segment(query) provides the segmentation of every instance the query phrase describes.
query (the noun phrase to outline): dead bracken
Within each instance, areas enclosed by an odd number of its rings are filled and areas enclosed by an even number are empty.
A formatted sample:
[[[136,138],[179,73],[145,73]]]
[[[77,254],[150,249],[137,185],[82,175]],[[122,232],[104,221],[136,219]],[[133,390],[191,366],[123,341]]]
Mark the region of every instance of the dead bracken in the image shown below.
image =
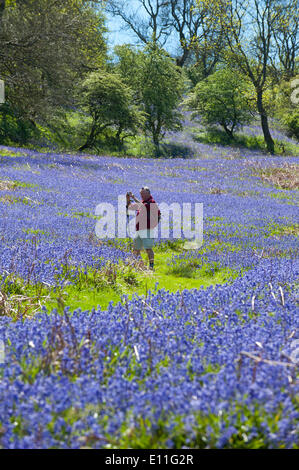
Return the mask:
[[[281,167],[272,168],[264,169],[259,169],[259,176],[265,181],[275,185],[280,189],[299,190],[299,167],[295,164],[286,163]]]
[[[15,189],[16,185],[16,183],[12,181],[4,180],[0,180],[0,190],[6,191],[13,190]]]

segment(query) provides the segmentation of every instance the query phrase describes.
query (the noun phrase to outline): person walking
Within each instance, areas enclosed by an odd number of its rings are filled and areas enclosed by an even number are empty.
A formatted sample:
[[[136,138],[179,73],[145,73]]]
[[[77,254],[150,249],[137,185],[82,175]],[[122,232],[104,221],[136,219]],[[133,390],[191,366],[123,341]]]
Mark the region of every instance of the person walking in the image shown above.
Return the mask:
[[[161,213],[157,204],[151,194],[150,190],[147,186],[143,186],[140,191],[141,200],[137,199],[131,191],[126,194],[126,205],[127,211],[136,211],[136,234],[133,240],[133,252],[135,257],[140,256],[140,252],[143,248],[147,253],[149,261],[149,268],[154,271],[154,254],[153,250],[154,240],[154,230],[161,218]]]

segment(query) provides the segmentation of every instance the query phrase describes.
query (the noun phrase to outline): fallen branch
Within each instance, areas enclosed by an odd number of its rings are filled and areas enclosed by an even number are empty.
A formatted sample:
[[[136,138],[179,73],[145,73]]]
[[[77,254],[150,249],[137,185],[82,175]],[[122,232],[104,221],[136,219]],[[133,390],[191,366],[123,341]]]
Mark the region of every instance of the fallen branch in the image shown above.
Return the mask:
[[[298,367],[298,364],[293,364],[295,363],[277,361],[264,359],[249,352],[243,351],[241,351],[240,354],[250,358],[257,362],[263,362],[267,364],[276,366],[277,365],[295,368],[293,367]]]

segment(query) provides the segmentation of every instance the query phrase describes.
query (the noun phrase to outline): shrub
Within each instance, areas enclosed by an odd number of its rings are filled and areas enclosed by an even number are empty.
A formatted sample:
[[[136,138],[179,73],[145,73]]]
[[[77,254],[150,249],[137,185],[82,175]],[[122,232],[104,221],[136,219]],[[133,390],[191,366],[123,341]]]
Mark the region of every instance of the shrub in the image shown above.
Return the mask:
[[[113,129],[115,133],[115,138],[121,148],[124,139],[130,135],[135,135],[142,124],[144,120],[144,115],[133,102],[133,91],[124,83],[119,75],[115,73],[99,72],[92,72],[84,81],[80,90],[80,97],[79,101],[82,107],[92,118],[92,122],[89,134],[85,143],[78,150],[93,147],[98,136],[108,129]]]
[[[22,118],[18,111],[8,104],[4,104],[0,106],[0,144],[6,144],[17,143],[22,145],[27,143],[34,135],[38,134],[38,131],[33,123],[26,119]]]
[[[166,130],[175,130],[181,128],[180,120],[182,115],[177,110],[184,88],[184,79],[182,73],[168,54],[154,44],[148,44],[143,51],[136,52],[127,46],[118,47],[116,51],[119,59],[118,69],[126,81],[131,83],[135,93],[135,98],[144,112],[146,117],[143,127],[145,133],[152,136],[156,151],[156,155],[160,155],[160,142]]]
[[[250,86],[240,73],[227,68],[219,70],[212,75],[198,83],[193,91],[185,101],[185,103],[189,109],[193,110],[193,117],[201,116],[203,124],[210,125],[221,125],[229,137],[233,138],[234,131],[246,124],[250,123],[252,116],[252,107],[249,103]]]

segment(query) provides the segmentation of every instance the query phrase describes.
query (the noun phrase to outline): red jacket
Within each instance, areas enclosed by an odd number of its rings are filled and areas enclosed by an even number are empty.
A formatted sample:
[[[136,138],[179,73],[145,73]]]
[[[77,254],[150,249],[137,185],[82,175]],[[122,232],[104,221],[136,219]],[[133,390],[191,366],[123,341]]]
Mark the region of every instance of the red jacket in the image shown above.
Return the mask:
[[[143,205],[137,210],[136,219],[136,231],[147,229],[153,229],[157,226],[159,221],[161,217],[161,213],[159,209],[157,204],[151,195],[146,201],[142,200]]]

